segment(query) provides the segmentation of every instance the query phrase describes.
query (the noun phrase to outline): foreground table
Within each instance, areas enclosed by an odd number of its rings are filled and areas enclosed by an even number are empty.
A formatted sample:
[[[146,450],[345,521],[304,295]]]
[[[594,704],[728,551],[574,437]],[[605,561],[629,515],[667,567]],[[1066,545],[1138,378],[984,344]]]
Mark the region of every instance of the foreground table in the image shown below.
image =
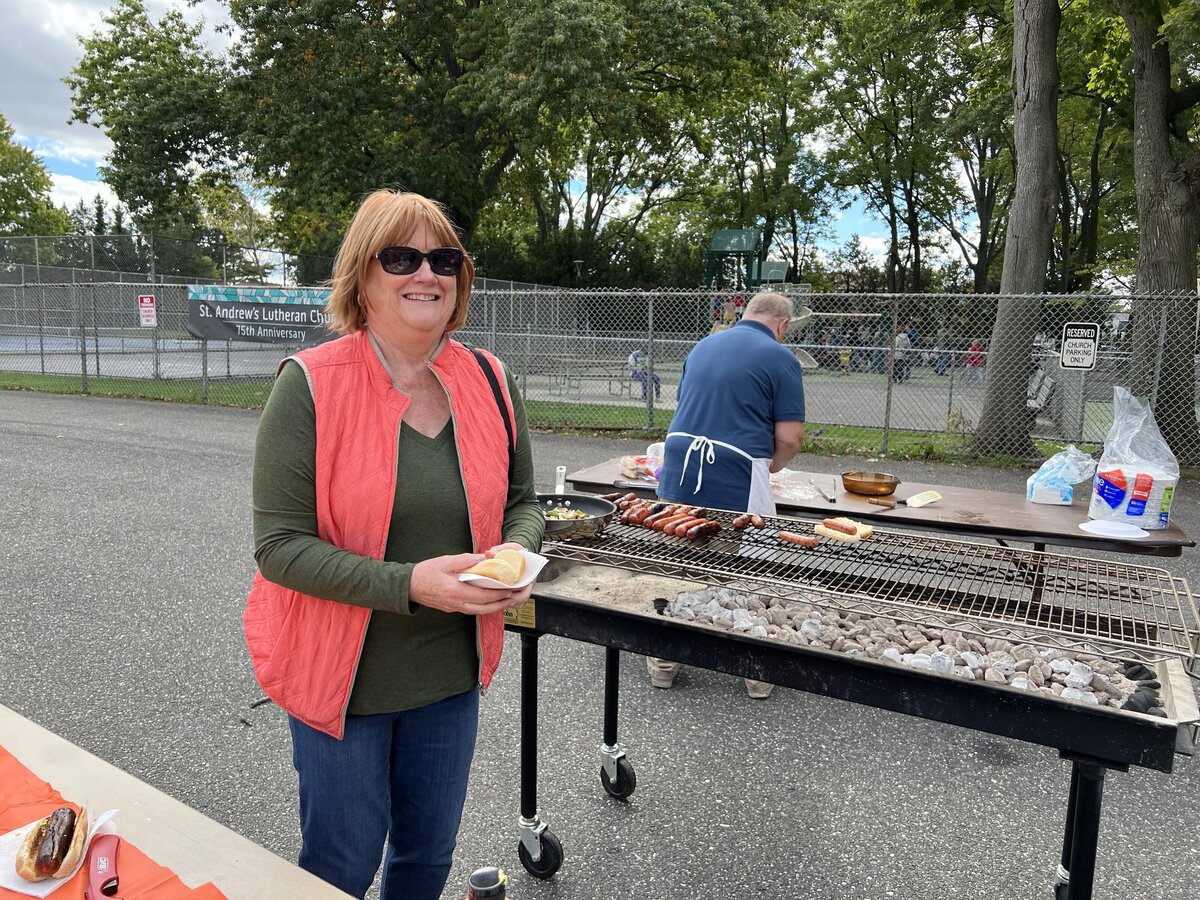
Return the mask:
[[[1086,502],[1078,501],[1068,507],[1029,503],[1022,494],[910,482],[901,483],[894,497],[899,500],[927,490],[936,490],[943,498],[932,505],[916,509],[899,506],[889,509],[869,503],[866,497],[845,492],[837,475],[790,470],[778,481],[776,498],[779,515],[824,517],[843,516],[887,524],[891,527],[925,530],[1005,541],[1028,542],[1040,551],[1050,544],[1148,556],[1175,557],[1196,543],[1176,525],[1150,532],[1146,538],[1131,540],[1089,534],[1078,527],[1088,519]],[[620,474],[620,458],[614,458],[567,475],[567,479],[574,489],[591,493],[607,493],[620,489],[631,490],[646,498],[655,496],[656,485],[626,481]],[[810,478],[835,500],[831,503],[822,498],[810,484]]]
[[[349,895],[132,776],[0,705],[0,744],[36,775],[51,785],[68,800],[81,800],[96,812],[118,808],[117,831],[160,865],[172,869],[189,887],[211,882],[230,900],[345,900]]]

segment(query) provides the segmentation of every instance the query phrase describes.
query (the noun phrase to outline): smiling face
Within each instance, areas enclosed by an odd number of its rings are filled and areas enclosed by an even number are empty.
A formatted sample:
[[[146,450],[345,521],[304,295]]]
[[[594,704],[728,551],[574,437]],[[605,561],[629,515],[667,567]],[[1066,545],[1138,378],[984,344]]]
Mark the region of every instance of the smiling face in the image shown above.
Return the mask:
[[[406,275],[393,275],[385,272],[377,260],[371,260],[362,288],[362,295],[366,306],[368,327],[383,339],[396,340],[403,336],[424,335],[436,340],[441,338],[454,312],[457,286],[457,276],[440,276],[434,273],[425,258],[416,272]],[[426,225],[422,224],[399,244],[427,252],[441,246]]]

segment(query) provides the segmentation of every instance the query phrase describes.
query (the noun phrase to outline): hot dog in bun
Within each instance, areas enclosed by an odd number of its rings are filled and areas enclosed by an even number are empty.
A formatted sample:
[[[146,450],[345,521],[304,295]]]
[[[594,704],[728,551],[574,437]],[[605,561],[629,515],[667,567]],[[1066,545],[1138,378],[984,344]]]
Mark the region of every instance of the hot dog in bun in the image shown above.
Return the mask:
[[[82,854],[88,831],[87,809],[81,807],[78,813],[68,807],[61,807],[42,819],[31,828],[16,856],[16,872],[22,878],[31,882],[38,882],[71,874]]]

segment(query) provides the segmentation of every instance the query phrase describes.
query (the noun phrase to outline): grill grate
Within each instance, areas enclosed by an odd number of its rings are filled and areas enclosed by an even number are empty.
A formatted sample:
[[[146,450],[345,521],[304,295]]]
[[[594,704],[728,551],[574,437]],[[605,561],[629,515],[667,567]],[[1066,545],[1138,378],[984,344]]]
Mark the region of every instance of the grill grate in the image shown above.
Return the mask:
[[[691,542],[638,526],[611,523],[599,536],[567,542],[548,541],[543,550],[547,556],[705,583],[872,616],[883,616],[923,627],[947,627],[986,638],[1000,638],[1148,663],[1176,656],[1192,671],[1200,645],[1195,604],[1185,580],[1158,569],[876,529],[872,538],[851,545],[826,539],[816,549],[806,549],[780,541],[778,530],[807,530],[793,521],[767,518],[765,528],[736,531],[728,526],[733,514],[715,511],[708,516],[725,526],[718,535]]]

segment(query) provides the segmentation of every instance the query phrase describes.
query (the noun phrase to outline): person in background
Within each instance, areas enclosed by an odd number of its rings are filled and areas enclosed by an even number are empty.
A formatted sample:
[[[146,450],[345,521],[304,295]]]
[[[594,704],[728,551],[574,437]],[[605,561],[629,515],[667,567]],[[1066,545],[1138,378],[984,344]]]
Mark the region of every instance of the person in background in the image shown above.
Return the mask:
[[[901,331],[896,334],[894,343],[893,366],[892,380],[897,383],[908,381],[911,373],[911,353],[913,345],[907,331]]]
[[[655,399],[660,399],[661,391],[661,381],[658,374],[649,372],[647,366],[647,353],[640,349],[636,349],[628,356],[628,362],[631,378],[640,383],[641,387],[641,399],[646,400],[648,395],[648,382],[652,378],[654,387]]]
[[[533,586],[493,590],[460,581],[458,573],[505,548],[538,550],[545,524],[536,498],[530,443],[520,394],[510,372],[491,354],[472,351],[449,336],[466,321],[474,268],[441,206],[416,194],[379,190],[361,201],[335,259],[328,311],[340,338],[300,352],[282,362],[257,433],[252,490],[256,574],[247,602],[244,628],[256,677],[266,694],[288,714],[299,785],[302,867],[353,896],[364,897],[382,861],[381,900],[438,900],[450,871],[476,738],[480,692],[493,679],[503,646],[503,610],[524,604]]]
[[[796,354],[782,345],[787,332],[813,315],[806,307],[795,315],[791,299],[775,293],[758,293],[751,298],[741,320],[730,329],[705,337],[687,354],[678,388],[678,402],[664,445],[658,492],[660,499],[723,510],[773,515],[776,508],[768,475],[782,470],[801,448],[804,434],[805,404],[802,370]],[[648,672],[655,687],[670,688],[681,666],[677,662],[647,657]],[[774,686],[746,678],[746,689],[751,698],[767,698]]]
[[[963,359],[964,372],[963,381],[964,386],[968,384],[982,385],[984,380],[984,369],[986,362],[986,354],[980,341],[976,339],[971,344]]]
[[[932,368],[937,376],[947,376],[951,367],[951,360],[950,355],[939,343],[934,346],[932,353],[933,357]]]

